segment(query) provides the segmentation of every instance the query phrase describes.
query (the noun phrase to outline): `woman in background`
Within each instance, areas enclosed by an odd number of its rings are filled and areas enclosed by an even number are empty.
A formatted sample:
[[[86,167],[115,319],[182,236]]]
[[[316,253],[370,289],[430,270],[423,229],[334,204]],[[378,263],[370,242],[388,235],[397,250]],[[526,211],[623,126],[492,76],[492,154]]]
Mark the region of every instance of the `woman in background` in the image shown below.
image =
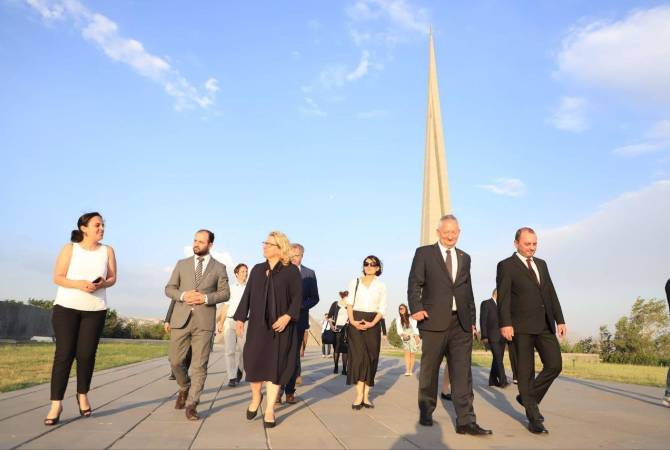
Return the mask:
[[[413,373],[413,369],[415,362],[415,354],[419,349],[419,334],[416,321],[412,319],[405,304],[401,304],[398,309],[399,316],[396,320],[396,329],[397,333],[401,339],[404,352],[404,356],[406,369],[405,376],[411,376]]]
[[[334,373],[337,374],[339,370],[338,368],[340,356],[342,360],[342,374],[347,375],[348,350],[347,343],[348,316],[346,299],[349,294],[347,290],[339,292],[340,300],[333,302],[328,314],[331,329],[335,334],[335,343],[333,347]]]

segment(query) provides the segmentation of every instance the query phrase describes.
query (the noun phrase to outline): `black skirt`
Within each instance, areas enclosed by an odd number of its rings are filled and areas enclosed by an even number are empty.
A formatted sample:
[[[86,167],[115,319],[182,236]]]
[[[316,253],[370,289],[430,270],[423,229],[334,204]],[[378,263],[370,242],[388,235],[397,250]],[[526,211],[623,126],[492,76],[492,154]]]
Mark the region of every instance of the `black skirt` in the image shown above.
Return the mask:
[[[347,371],[347,378],[346,383],[349,385],[362,381],[369,386],[374,386],[374,381],[378,365],[381,341],[381,328],[379,322],[375,326],[364,331],[360,331],[350,324],[347,331],[349,357]],[[368,321],[372,321],[377,313],[357,311],[353,310],[353,316],[356,321],[363,320]]]

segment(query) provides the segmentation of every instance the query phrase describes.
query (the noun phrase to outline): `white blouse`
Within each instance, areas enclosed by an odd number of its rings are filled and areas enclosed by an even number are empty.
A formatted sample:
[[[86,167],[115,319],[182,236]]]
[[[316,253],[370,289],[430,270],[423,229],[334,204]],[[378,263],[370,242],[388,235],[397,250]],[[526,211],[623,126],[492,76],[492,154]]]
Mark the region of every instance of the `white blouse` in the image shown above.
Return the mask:
[[[355,311],[380,313],[383,317],[387,304],[387,294],[385,284],[375,277],[369,287],[364,284],[362,277],[353,279],[348,286],[349,295],[346,300],[348,305],[352,305]],[[358,287],[356,290],[357,279],[358,281]]]
[[[409,320],[409,330],[410,330],[409,334],[418,336],[419,332],[417,326],[417,321],[410,317]],[[402,324],[400,317],[399,317],[395,319],[396,323],[396,331],[398,335],[407,334],[403,329]]]

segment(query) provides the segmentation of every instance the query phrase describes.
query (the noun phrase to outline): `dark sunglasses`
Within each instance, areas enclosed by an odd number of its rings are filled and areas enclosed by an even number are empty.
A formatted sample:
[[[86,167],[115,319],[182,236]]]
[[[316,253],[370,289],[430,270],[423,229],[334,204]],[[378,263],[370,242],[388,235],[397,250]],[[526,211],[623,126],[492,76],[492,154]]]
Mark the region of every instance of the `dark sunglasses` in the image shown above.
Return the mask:
[[[262,246],[274,246],[279,248],[280,246],[277,244],[265,241],[261,243],[264,245]]]
[[[364,267],[378,267],[378,264],[375,262],[369,262],[365,261],[363,264]]]

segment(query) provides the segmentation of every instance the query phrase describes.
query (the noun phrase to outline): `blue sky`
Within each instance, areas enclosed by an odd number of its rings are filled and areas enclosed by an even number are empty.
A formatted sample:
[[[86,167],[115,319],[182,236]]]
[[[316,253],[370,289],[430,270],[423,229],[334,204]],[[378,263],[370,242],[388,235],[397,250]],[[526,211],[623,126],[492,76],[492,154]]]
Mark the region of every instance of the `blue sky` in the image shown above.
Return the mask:
[[[540,256],[547,260],[574,335],[588,335],[627,312],[636,296],[661,298],[669,269],[670,188],[670,4],[661,2],[549,2],[362,0],[331,2],[169,2],[169,6],[131,1],[2,0],[0,4],[0,147],[3,163],[0,234],[0,298],[54,297],[51,273],[54,260],[81,212],[101,210],[107,222],[106,242],[115,247],[119,261],[119,284],[108,294],[110,306],[130,316],[161,317],[168,303],[162,291],[171,267],[189,245],[194,230],[206,226],[216,232],[216,254],[230,263],[261,261],[260,243],[273,228],[306,245],[305,264],[316,269],[323,301],[315,310],[322,313],[358,270],[363,257],[373,252],[385,261],[391,318],[405,297],[407,273],[419,235],[426,99],[428,27],[433,26],[452,201],[463,230],[460,247],[472,254],[475,296],[485,300],[495,283],[495,262],[511,254],[514,229],[527,224],[539,230]]]

